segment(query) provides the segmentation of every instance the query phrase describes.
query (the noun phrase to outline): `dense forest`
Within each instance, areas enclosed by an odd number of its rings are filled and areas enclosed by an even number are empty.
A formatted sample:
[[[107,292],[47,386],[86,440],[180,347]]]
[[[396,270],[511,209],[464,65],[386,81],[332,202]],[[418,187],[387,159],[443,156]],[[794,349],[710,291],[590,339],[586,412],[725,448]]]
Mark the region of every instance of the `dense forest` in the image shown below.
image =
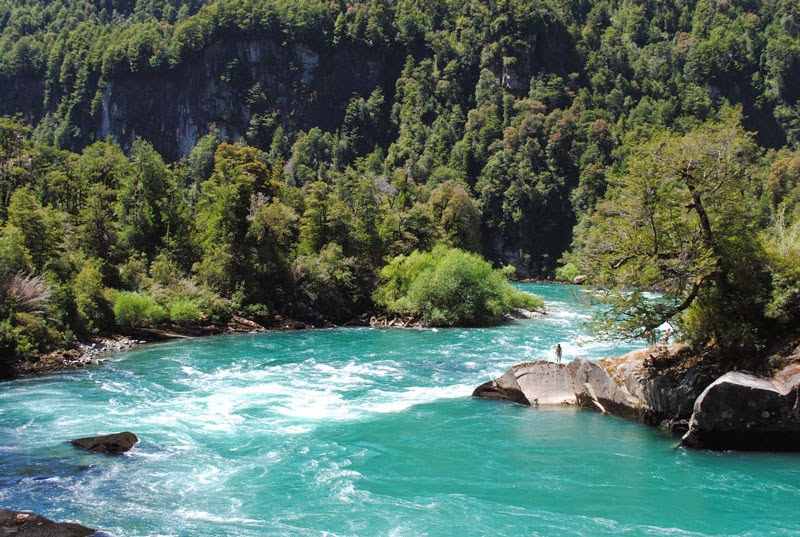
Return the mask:
[[[81,335],[121,327],[220,319],[233,314],[264,320],[277,316],[342,322],[376,309],[422,311],[396,293],[399,270],[436,271],[431,258],[475,274],[487,274],[470,251],[529,278],[587,274],[607,291],[609,329],[647,337],[663,320],[672,319],[688,337],[763,355],[772,340],[796,332],[800,318],[800,6],[794,1],[556,0],[552,1],[390,0],[322,2],[314,0],[228,0],[185,2],[166,0],[11,0],[0,5],[0,162],[0,289],[0,353],[32,356]],[[522,299],[499,294],[489,302],[508,305]],[[424,259],[416,257],[437,247],[455,249]],[[643,291],[659,291],[665,299],[654,303]],[[432,291],[419,284],[417,302]]]

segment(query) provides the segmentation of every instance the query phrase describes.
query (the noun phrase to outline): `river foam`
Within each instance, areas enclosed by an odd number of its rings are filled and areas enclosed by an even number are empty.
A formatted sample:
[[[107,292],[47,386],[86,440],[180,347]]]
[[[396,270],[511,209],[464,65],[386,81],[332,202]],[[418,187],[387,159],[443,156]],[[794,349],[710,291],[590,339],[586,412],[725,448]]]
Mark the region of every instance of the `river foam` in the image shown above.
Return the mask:
[[[243,537],[284,536],[385,536],[432,537],[501,535],[632,536],[715,536],[794,535],[800,523],[792,499],[800,498],[800,464],[791,456],[710,454],[674,450],[675,440],[643,426],[573,409],[538,409],[469,398],[472,389],[521,361],[554,358],[554,347],[560,342],[566,358],[616,356],[638,345],[634,342],[619,347],[592,337],[582,326],[587,314],[578,287],[523,286],[543,294],[551,313],[541,318],[479,329],[381,330],[364,328],[289,332],[193,340],[146,346],[112,358],[102,367],[0,384],[0,504],[99,527],[118,537],[237,535]],[[73,450],[67,439],[121,430],[134,430],[141,442],[123,457],[102,457]]]

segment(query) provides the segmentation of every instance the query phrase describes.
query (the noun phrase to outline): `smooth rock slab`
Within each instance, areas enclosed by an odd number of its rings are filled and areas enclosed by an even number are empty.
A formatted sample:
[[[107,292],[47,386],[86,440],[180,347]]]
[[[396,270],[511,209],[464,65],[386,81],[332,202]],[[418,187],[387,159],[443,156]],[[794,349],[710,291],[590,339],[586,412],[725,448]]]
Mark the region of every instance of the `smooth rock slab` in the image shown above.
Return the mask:
[[[522,363],[512,366],[505,374],[498,378],[483,384],[474,390],[472,396],[482,398],[504,400],[532,406],[545,405],[575,404],[576,400],[573,388],[574,375],[567,365],[544,361],[535,361]]]
[[[641,373],[633,374],[641,369],[642,357],[632,354],[617,364],[606,361],[596,361],[577,358],[566,364],[544,361],[525,362],[514,366],[502,376],[478,387],[472,394],[476,397],[504,400],[533,405],[575,405],[629,419],[643,421],[648,408],[639,394],[644,392]],[[620,374],[613,377],[608,368],[613,365]]]
[[[100,453],[121,454],[127,452],[139,441],[137,436],[131,432],[121,432],[107,435],[93,437],[89,437],[72,440],[69,442],[74,446],[95,453]]]
[[[88,537],[96,534],[95,530],[75,523],[60,523],[32,513],[7,510],[0,510],[0,536],[29,537]]]
[[[511,369],[522,392],[531,405],[545,405],[576,404],[576,399],[574,391],[574,375],[569,365],[545,361],[537,361],[520,364],[512,367]]]

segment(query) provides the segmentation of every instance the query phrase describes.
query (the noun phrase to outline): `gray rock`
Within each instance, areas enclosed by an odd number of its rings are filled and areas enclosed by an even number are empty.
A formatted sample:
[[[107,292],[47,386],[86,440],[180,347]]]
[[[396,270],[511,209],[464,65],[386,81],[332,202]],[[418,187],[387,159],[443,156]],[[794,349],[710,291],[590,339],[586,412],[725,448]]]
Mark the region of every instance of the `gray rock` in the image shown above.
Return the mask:
[[[522,391],[517,381],[513,368],[502,376],[479,386],[474,390],[472,396],[481,398],[507,401],[525,405],[529,405],[530,403]]]
[[[562,364],[546,361],[536,361],[516,365],[511,369],[522,392],[531,405],[543,405],[576,404],[576,399],[574,389],[574,374],[567,364]]]
[[[594,361],[578,358],[565,365],[546,361],[526,362],[514,366],[504,375],[479,387],[472,395],[479,397],[512,401],[524,404],[543,405],[576,404],[582,407],[655,425],[661,424],[665,429],[684,434],[693,409],[693,402],[706,386],[713,380],[693,371],[681,374],[654,376],[644,367],[644,360],[649,358],[652,350],[642,349],[627,354],[617,359]]]
[[[796,365],[790,365],[772,378],[765,378],[742,372],[731,372],[724,375],[708,386],[696,400],[688,431],[681,441],[682,446],[696,448],[720,450],[800,451],[800,368]]]
[[[640,420],[644,411],[640,400],[633,396],[624,384],[620,384],[611,377],[608,371],[597,362],[583,359],[575,359],[568,365],[574,372],[574,393],[579,405],[584,408],[596,409],[602,412],[630,419]]]
[[[480,386],[473,392],[473,396],[483,398],[505,400],[533,406],[544,405],[575,404],[576,400],[574,392],[574,374],[566,364],[561,364],[545,361],[536,361],[517,364],[502,376]]]
[[[709,373],[696,369],[664,369],[659,372],[645,366],[645,361],[654,359],[651,349],[640,349],[613,360],[593,361],[578,358],[565,365],[544,361],[522,363],[514,366],[502,376],[481,386],[473,392],[473,396],[536,405],[577,404],[582,407],[662,427],[671,433],[684,435],[681,445],[692,448],[749,450],[800,451],[800,360],[792,360],[772,378],[763,378],[740,372],[729,373],[716,380]],[[680,349],[670,347],[670,356],[675,356]]]
[[[705,373],[690,369],[684,372],[659,374],[651,375],[644,380],[641,397],[648,410],[647,422],[669,430],[673,429],[671,424],[677,422],[687,422],[692,414],[695,402],[705,388],[716,379]]]
[[[546,361],[538,361],[522,363],[514,366],[502,376],[481,386],[473,392],[473,396],[495,399],[507,400],[530,405],[563,405],[578,404],[583,407],[623,416],[631,416],[633,412],[640,412],[638,400],[630,394],[624,386],[619,386],[597,362],[581,359],[576,359],[567,364],[562,364]]]
[[[72,440],[70,442],[73,446],[96,453],[122,454],[128,451],[139,441],[136,435],[131,432],[122,432],[106,435],[93,437],[89,437]]]
[[[577,275],[573,280],[573,284],[582,284],[586,282],[588,278],[588,276],[584,275]]]
[[[75,523],[60,523],[32,513],[7,510],[0,510],[0,536],[29,537],[87,537],[95,535],[95,530]]]

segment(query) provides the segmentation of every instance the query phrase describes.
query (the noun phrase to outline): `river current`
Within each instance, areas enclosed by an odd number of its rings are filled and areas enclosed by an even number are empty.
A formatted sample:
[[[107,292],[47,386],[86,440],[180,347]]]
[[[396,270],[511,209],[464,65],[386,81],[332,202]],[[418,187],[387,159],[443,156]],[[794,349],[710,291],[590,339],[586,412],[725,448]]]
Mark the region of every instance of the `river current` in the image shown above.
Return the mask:
[[[636,342],[616,345],[591,339],[583,325],[589,308],[579,287],[534,284],[521,286],[546,298],[547,316],[481,329],[383,329],[349,328],[217,337],[146,346],[110,357],[102,366],[39,378],[0,383],[0,507],[34,511],[54,519],[78,521],[118,537],[163,536],[543,536],[795,536],[800,534],[800,455],[695,452],[676,448],[677,439],[643,425],[572,408],[535,408],[470,398],[471,390],[520,361],[555,358],[554,347],[561,342],[565,359],[616,356],[641,345]],[[69,439],[124,430],[134,431],[142,441],[125,456],[101,456],[80,452],[64,442]]]

